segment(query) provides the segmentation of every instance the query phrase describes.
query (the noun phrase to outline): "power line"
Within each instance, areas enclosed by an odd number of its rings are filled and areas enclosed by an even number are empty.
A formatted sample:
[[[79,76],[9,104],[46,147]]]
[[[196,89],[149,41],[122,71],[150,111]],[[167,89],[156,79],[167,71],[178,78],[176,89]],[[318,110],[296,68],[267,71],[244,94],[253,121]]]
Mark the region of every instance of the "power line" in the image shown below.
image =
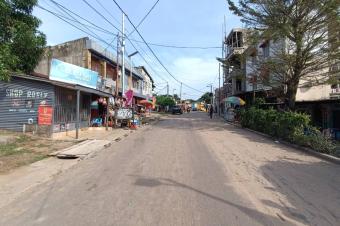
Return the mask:
[[[77,26],[67,21],[68,20],[75,22],[84,26],[90,27],[93,28],[87,24],[82,23],[76,19],[74,20],[64,16],[51,11],[41,6],[38,7],[48,12],[62,20],[72,26],[96,39],[101,41],[105,43],[109,46],[115,50],[118,50],[112,46],[113,41],[110,43],[107,42],[97,37],[95,37]],[[58,3],[57,3],[52,0],[49,0],[52,2],[56,4],[61,6],[64,9],[60,9],[64,12],[66,10],[76,16],[88,22],[90,22],[89,21],[77,14]],[[153,68],[147,61],[143,56],[141,56],[142,58],[145,62],[151,69],[155,74],[156,75],[164,81],[166,82],[166,80],[155,71],[154,72]],[[102,28],[96,25],[95,26],[96,28],[102,30],[106,31],[110,34],[115,35],[115,38],[117,38],[117,35]],[[133,47],[137,50],[135,47],[135,46]],[[132,45],[134,44],[132,43],[131,43]]]
[[[112,23],[104,16],[94,7],[86,0],[81,0],[86,4],[100,16],[107,22],[111,25],[117,30],[121,32],[122,31],[118,28]]]
[[[119,25],[121,25],[120,21],[113,16],[107,9],[107,8],[104,7],[102,3],[98,0],[95,0],[104,10],[105,11],[107,12],[109,16],[115,20]]]
[[[70,10],[66,7],[62,5],[61,4],[56,2],[53,0],[48,0],[50,1],[56,5],[62,6],[61,7],[65,10],[66,10],[72,14],[85,21],[90,24],[94,27],[96,27],[96,29],[98,29],[103,32],[106,33],[110,34],[115,35],[114,33],[105,29],[101,27],[100,27],[92,22],[83,17],[76,13]],[[79,23],[83,25],[85,24],[78,22]],[[88,26],[90,25],[85,25]]]
[[[140,33],[137,28],[133,23],[129,17],[120,6],[116,1],[117,0],[112,0],[122,12],[123,13],[124,13],[127,19],[130,23],[141,38],[143,41],[147,46],[150,51],[154,56],[159,63],[164,69],[173,79],[179,83],[183,83],[177,79],[168,69],[162,62],[155,53],[152,49],[147,43],[144,38]],[[183,84],[183,85],[197,92],[202,93],[204,93],[203,92],[188,85],[184,83]]]
[[[116,38],[116,34],[112,32],[97,25],[83,17],[76,13],[70,10],[66,7],[59,3],[54,1],[55,0],[48,0],[57,6],[58,8],[62,7],[65,10],[92,25],[93,26],[87,25],[85,25],[92,28],[107,34],[115,35],[115,39]],[[222,48],[220,47],[212,47],[206,46],[208,47],[200,46],[180,46],[165,44],[156,43],[152,43],[148,42],[149,45],[168,48],[187,49],[213,49]],[[104,16],[100,13],[91,5],[85,0],[83,0],[90,7],[99,15],[104,18]],[[109,12],[98,0],[96,0],[100,5],[103,9],[105,9],[108,14],[117,22],[120,22],[112,16]],[[121,32],[121,30],[105,18],[105,20],[113,26],[117,31]],[[130,38],[130,40],[135,42],[138,43],[143,43],[145,42],[134,39]],[[85,24],[81,23],[78,21],[72,20],[82,25],[84,25]],[[68,17],[66,17],[59,14],[59,16],[66,18]],[[129,34],[128,37],[132,34],[135,30]],[[114,42],[114,40],[110,42]],[[72,19],[67,18],[70,20]]]
[[[51,2],[57,6],[61,11],[65,13],[72,18],[78,23],[80,24],[87,30],[91,33],[95,35],[96,38],[97,36],[97,39],[101,39],[100,37],[86,26],[81,23],[74,17],[68,12],[63,9],[65,8],[61,5],[56,3],[55,1],[51,0]]]
[[[53,15],[64,21],[66,23],[77,29],[94,38],[104,43],[108,44],[110,43],[108,43],[104,40],[100,38],[96,37],[88,32],[71,23],[65,19],[61,16],[45,8],[38,4],[37,7],[47,12],[48,12]],[[111,48],[115,49],[116,50],[112,45]]]
[[[185,49],[200,49],[204,50],[209,49],[221,49],[221,47],[207,46],[206,47],[202,46],[185,46],[169,45],[165,44],[153,43],[148,42],[149,45],[155,46],[168,48]],[[138,40],[132,39],[131,40],[135,42],[144,43],[144,42]]]
[[[161,76],[155,71],[154,70],[152,66],[150,66],[150,65],[144,57],[143,55],[140,55],[141,57],[145,62],[151,69],[156,75],[159,75],[157,76],[163,80],[163,81],[167,82],[168,81]],[[137,52],[138,51],[134,44],[129,40],[131,39],[127,39],[134,48]]]
[[[137,28],[141,25],[148,16],[158,3],[160,0],[157,0],[147,13],[138,24],[136,27]],[[129,36],[136,31],[135,30],[135,29],[130,33],[129,33],[128,37]]]
[[[93,10],[99,15],[106,21],[116,29],[120,32],[122,33],[120,29],[118,28],[113,24],[104,16],[99,12],[86,0],[81,0],[85,3]],[[147,62],[143,56],[142,55],[143,60],[151,67],[149,68],[152,68]],[[128,39],[129,38],[125,36],[130,42],[134,47],[137,51],[136,47],[131,43],[132,42]],[[167,80],[165,80],[162,78],[165,82]],[[159,77],[161,78],[160,75]]]

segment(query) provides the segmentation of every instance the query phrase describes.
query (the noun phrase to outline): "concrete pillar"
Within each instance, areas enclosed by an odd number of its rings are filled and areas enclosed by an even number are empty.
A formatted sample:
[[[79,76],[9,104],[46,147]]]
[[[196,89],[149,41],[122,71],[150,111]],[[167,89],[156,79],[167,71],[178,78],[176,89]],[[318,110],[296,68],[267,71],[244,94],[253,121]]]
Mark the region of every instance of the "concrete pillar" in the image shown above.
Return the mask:
[[[133,83],[132,85],[133,79],[132,81],[132,76],[129,76],[128,79],[128,85],[129,89],[132,89],[133,87]]]
[[[77,96],[76,111],[76,139],[80,138],[79,137],[80,120],[80,90],[77,90]]]
[[[101,69],[102,76],[103,78],[107,78],[107,65],[106,61],[102,61],[101,64],[102,68]]]
[[[87,49],[85,56],[85,67],[89,69],[91,69],[91,52],[88,50]]]

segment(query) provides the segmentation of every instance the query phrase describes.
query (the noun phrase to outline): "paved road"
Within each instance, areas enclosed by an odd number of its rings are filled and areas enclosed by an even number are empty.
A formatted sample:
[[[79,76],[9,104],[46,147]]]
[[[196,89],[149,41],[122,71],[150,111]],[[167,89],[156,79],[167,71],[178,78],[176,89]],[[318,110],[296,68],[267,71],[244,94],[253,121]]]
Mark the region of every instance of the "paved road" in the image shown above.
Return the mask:
[[[0,225],[131,225],[135,226],[142,225],[241,225],[340,225],[340,167],[304,154],[249,132],[223,123],[217,119],[210,120],[205,113],[192,113],[179,116],[171,116],[156,124],[139,131],[93,157],[81,162],[73,168],[57,176],[50,181],[25,194],[14,202],[0,210]]]

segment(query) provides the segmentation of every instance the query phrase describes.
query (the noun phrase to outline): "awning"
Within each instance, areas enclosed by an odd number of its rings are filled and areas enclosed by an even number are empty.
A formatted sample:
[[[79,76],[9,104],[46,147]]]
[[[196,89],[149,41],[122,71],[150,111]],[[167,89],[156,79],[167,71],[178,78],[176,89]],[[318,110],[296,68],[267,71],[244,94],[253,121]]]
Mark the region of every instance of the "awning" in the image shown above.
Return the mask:
[[[109,97],[113,96],[112,94],[108,93],[102,91],[89,88],[77,85],[75,85],[75,89],[84,92],[99,95],[97,96]]]
[[[48,78],[26,75],[12,75],[15,77],[31,80],[44,82],[57,86],[69,89],[75,90],[79,90],[83,92],[94,94],[99,95],[97,96],[109,97],[113,96],[112,94],[104,92],[99,90],[93,89],[86,87],[78,85],[71,84],[57,81],[49,80]]]

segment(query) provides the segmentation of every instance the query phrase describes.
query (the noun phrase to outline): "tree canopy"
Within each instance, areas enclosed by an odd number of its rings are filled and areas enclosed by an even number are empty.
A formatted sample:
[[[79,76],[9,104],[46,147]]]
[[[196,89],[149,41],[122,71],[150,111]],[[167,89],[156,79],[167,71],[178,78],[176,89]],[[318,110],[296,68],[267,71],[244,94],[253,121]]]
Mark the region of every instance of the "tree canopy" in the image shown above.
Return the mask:
[[[203,94],[197,101],[202,102],[206,102],[204,103],[210,104],[211,102],[211,97],[212,99],[211,94],[210,92],[207,92]]]
[[[171,107],[175,105],[176,104],[173,98],[173,97],[165,95],[159,95],[161,96],[156,96],[156,101],[157,105],[159,105],[163,107],[167,106]]]
[[[38,63],[46,45],[46,40],[45,35],[38,30],[41,21],[32,15],[33,7],[37,4],[37,0],[2,0],[0,3],[0,80],[8,80],[12,72],[21,72],[28,73],[32,72]]]
[[[339,8],[340,4],[339,0],[289,0],[285,1],[279,0],[239,0],[237,5],[231,0],[227,0],[230,10],[235,14],[241,17],[241,21],[244,22],[249,29],[248,40],[248,45],[260,42],[271,40],[275,43],[280,42],[284,42],[281,47],[273,50],[274,58],[267,62],[266,67],[261,66],[260,70],[268,70],[272,81],[281,85],[284,96],[288,102],[291,109],[295,107],[296,94],[300,81],[304,80],[306,87],[329,82],[340,71],[334,71],[330,70],[330,65],[334,60],[339,59],[339,25]]]

